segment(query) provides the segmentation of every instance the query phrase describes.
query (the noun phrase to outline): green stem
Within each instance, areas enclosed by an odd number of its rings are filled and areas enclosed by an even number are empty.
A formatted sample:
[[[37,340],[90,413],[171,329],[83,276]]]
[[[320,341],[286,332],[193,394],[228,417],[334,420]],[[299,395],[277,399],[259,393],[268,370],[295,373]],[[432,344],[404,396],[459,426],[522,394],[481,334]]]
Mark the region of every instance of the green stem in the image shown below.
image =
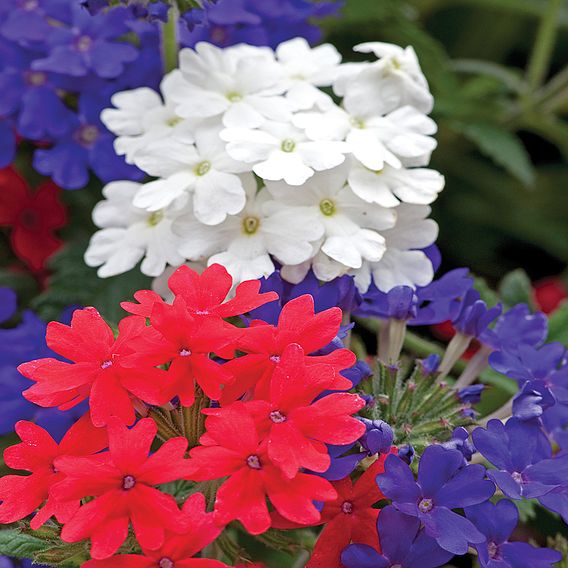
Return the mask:
[[[177,35],[178,19],[178,9],[175,4],[169,9],[167,22],[162,25],[162,53],[165,73],[172,71],[178,67],[178,54],[179,48]]]
[[[550,62],[556,39],[558,28],[557,20],[559,15],[562,4],[562,0],[549,0],[548,9],[544,14],[540,24],[532,53],[529,62],[527,72],[527,80],[531,93],[538,89],[542,84],[549,70]]]

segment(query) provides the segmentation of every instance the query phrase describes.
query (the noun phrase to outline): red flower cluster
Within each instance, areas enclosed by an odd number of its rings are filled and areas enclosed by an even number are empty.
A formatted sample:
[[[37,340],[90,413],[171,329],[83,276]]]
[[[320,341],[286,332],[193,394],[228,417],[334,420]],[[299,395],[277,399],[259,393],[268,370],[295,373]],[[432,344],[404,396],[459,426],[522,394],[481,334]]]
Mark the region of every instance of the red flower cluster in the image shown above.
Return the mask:
[[[61,538],[68,543],[91,539],[91,567],[200,566],[214,568],[223,565],[216,561],[190,558],[215,538],[227,523],[238,519],[252,535],[269,530],[276,515],[290,523],[303,526],[323,523],[334,505],[326,505],[322,514],[313,502],[333,503],[344,496],[344,488],[314,474],[330,468],[328,445],[353,444],[366,429],[353,415],[365,405],[359,396],[345,392],[353,385],[340,373],[354,364],[355,357],[348,349],[323,350],[338,335],[342,314],[337,307],[315,314],[312,296],[299,297],[284,306],[277,326],[254,320],[246,327],[227,321],[277,298],[275,293],[259,294],[259,281],[241,283],[227,302],[232,286],[231,277],[217,264],[199,275],[187,267],[179,268],[168,281],[176,299],[170,305],[149,290],[136,293],[137,302],[122,304],[131,314],[120,322],[117,337],[94,308],[75,311],[70,326],[52,322],[47,329],[47,345],[66,360],[40,359],[20,366],[20,371],[35,383],[23,394],[32,402],[47,407],[69,408],[88,398],[91,412],[72,428],[59,446],[42,429],[25,422],[17,427],[23,443],[7,450],[7,465],[33,472],[30,477],[8,476],[0,480],[0,522],[14,522],[43,507],[32,522],[37,527],[53,515],[63,524]],[[152,418],[144,418],[154,406],[192,408],[197,388],[216,403],[203,410],[207,417],[199,444],[187,453],[188,439],[172,437],[151,453],[159,427]],[[206,482],[227,478],[217,490],[213,513],[206,514],[203,496],[194,494],[180,510],[175,498],[163,492],[159,485],[173,481]],[[144,555],[114,555],[126,539],[131,525]],[[368,510],[377,497],[365,489],[361,498]],[[376,514],[368,512],[359,515],[372,520]]]
[[[30,189],[26,181],[12,168],[0,169],[0,226],[11,227],[11,242],[14,253],[22,260],[27,263],[34,272],[41,272],[44,268],[45,261],[62,245],[61,241],[55,236],[54,231],[65,226],[67,218],[65,208],[59,200],[60,189],[51,181],[45,182],[34,191]]]

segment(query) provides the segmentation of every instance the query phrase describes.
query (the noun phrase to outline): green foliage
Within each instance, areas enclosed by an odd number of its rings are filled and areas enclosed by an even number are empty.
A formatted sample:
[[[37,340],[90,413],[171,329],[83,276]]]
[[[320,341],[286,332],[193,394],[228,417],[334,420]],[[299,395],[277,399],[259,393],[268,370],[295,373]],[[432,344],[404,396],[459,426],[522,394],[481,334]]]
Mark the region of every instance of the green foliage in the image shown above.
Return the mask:
[[[89,306],[95,306],[109,323],[115,324],[126,315],[119,305],[121,301],[129,300],[135,291],[150,288],[150,279],[140,273],[138,268],[119,276],[103,279],[97,277],[96,270],[85,265],[83,258],[87,243],[84,239],[70,242],[50,260],[50,267],[53,272],[49,279],[49,284],[46,290],[37,296],[32,302],[32,306],[44,319],[49,320],[57,319],[64,308],[70,305]]]
[[[41,539],[24,533],[17,529],[2,529],[0,532],[0,555],[4,555],[16,558],[32,558],[34,554],[42,550],[46,547],[45,541]]]
[[[508,172],[527,186],[533,186],[535,181],[535,172],[527,151],[518,137],[506,129],[489,123],[480,123],[462,125],[458,127],[466,138],[475,143],[481,152],[490,158],[497,164],[501,166]]]
[[[568,346],[568,301],[564,301],[556,311],[549,316],[549,330],[548,341],[558,341]]]
[[[510,308],[519,303],[523,303],[527,304],[534,309],[533,291],[530,279],[527,274],[523,269],[517,269],[507,274],[502,280],[499,286],[499,293],[506,308]]]

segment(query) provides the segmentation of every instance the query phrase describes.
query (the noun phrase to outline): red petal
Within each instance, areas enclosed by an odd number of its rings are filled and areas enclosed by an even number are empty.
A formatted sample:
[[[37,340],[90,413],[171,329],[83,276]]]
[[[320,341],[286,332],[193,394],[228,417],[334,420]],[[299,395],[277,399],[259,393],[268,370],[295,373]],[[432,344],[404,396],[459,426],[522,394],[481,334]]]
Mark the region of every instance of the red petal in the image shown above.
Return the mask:
[[[91,417],[94,425],[98,427],[106,425],[111,417],[115,417],[125,424],[130,425],[134,423],[136,417],[128,391],[119,383],[119,378],[115,372],[110,372],[107,369],[93,384],[91,391],[90,400]]]
[[[66,433],[59,446],[59,451],[60,455],[89,455],[100,451],[108,446],[108,435],[106,429],[95,427],[92,422],[90,413],[87,413],[77,421]]]
[[[224,483],[218,491],[215,506],[215,519],[218,524],[224,525],[235,519],[240,521],[250,534],[261,534],[270,528],[271,521],[267,506],[262,478],[259,471],[245,467],[234,474]]]
[[[39,472],[28,476],[8,475],[0,478],[0,523],[8,524],[23,519],[37,509],[47,499],[49,483],[51,476],[45,472]]]
[[[320,534],[317,541],[311,557],[306,568],[342,568],[340,557],[342,551],[351,541],[353,518],[348,515],[339,515],[328,523]]]
[[[174,481],[188,477],[195,469],[190,460],[184,459],[188,444],[186,438],[173,438],[167,441],[153,454],[149,457],[146,461],[138,470],[138,476],[140,480],[149,485],[155,485]]]
[[[159,303],[164,303],[164,301],[159,294],[151,290],[141,290],[134,293],[134,297],[138,303],[130,302],[121,302],[121,307],[126,311],[132,314],[144,317],[145,318],[150,318],[154,304]]]
[[[232,316],[241,315],[246,313],[269,302],[278,300],[278,296],[275,292],[259,293],[261,283],[257,280],[243,282],[237,286],[236,290],[235,297],[219,307],[216,313],[224,318]]]
[[[109,448],[113,463],[118,468],[125,474],[135,475],[140,470],[147,461],[151,446],[157,434],[157,427],[155,422],[150,418],[146,418],[141,420],[130,430],[122,423],[117,418],[108,419]]]

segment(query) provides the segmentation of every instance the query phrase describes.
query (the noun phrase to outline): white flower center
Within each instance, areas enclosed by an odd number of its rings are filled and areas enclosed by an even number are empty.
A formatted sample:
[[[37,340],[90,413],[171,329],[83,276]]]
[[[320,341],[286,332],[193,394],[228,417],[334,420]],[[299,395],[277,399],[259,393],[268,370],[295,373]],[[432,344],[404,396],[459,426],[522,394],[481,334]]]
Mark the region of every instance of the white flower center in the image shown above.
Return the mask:
[[[261,463],[259,457],[256,455],[251,455],[247,458],[246,462],[249,468],[258,470],[262,469]]]
[[[91,37],[84,35],[85,36],[81,36],[76,40],[75,44],[77,51],[81,52],[85,52],[89,51],[92,45],[93,41]]]
[[[293,140],[288,138],[288,139],[283,140],[281,144],[281,150],[284,152],[290,153],[294,151],[296,147],[296,142]]]
[[[242,101],[243,97],[240,93],[231,91],[232,92],[230,92],[226,94],[226,98],[231,102],[238,102]]]
[[[203,176],[207,174],[211,169],[212,165],[210,161],[206,160],[201,162],[196,166],[194,171],[197,176]]]
[[[333,216],[336,212],[336,208],[335,204],[331,199],[327,198],[325,198],[320,202],[319,206],[321,211],[323,215],[328,216]]]
[[[170,118],[166,121],[166,124],[171,127],[173,127],[180,123],[182,120],[182,118],[175,116]]]
[[[146,220],[148,226],[153,227],[157,226],[161,221],[163,219],[164,215],[163,211],[158,211],[154,212],[147,218],[147,222]]]
[[[364,129],[365,127],[365,122],[363,119],[356,117],[351,117],[350,121],[353,127],[359,129]]]
[[[256,233],[260,225],[260,221],[258,217],[250,216],[244,218],[242,225],[244,233],[248,235],[252,235]]]

